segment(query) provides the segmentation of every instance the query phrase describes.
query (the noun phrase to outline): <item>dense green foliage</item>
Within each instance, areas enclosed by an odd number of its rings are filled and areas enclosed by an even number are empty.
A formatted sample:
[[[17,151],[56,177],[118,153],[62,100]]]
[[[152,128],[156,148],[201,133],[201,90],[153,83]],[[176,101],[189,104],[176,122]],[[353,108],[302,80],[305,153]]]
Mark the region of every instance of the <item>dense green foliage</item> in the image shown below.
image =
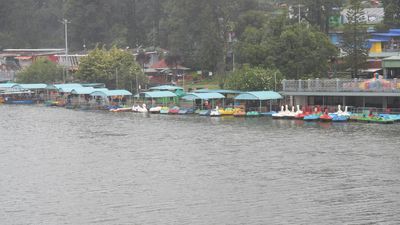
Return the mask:
[[[389,27],[396,28],[400,27],[400,0],[384,0],[382,1],[383,5],[385,14],[384,17],[384,24],[388,26]]]
[[[271,90],[275,90],[278,84],[280,84],[283,77],[281,73],[277,70],[269,69],[265,69],[257,67],[253,68],[245,64],[241,69],[237,70],[229,75],[226,82],[225,87],[229,89],[245,91],[254,91]]]
[[[337,54],[337,50],[330,42],[326,35],[302,23],[300,24],[288,25],[291,23],[283,16],[270,21],[268,25],[264,27],[249,25],[241,35],[241,40],[237,47],[239,54],[239,62],[244,63],[249,63],[250,65],[267,68],[277,68],[289,79],[296,78],[300,78],[304,75],[318,77],[325,75],[329,67],[328,60]],[[255,21],[262,20],[262,16],[259,16]]]
[[[63,69],[60,67],[55,63],[47,59],[43,58],[38,58],[33,64],[19,72],[17,76],[17,81],[21,83],[50,83],[59,82],[63,80]]]
[[[113,89],[126,89],[135,92],[139,85],[143,85],[147,83],[147,80],[140,67],[136,62],[134,56],[128,52],[113,47],[112,49],[108,50],[97,48],[92,51],[90,51],[87,57],[83,57],[80,63],[80,66],[75,78],[83,82],[105,83],[108,88]]]
[[[267,0],[119,0],[28,0],[12,1],[0,0],[0,48],[59,48],[64,46],[64,25],[60,22],[63,17],[69,20],[68,31],[70,52],[93,49],[97,46],[116,47],[124,49],[143,48],[166,49],[181,57],[180,62],[184,65],[195,70],[211,71],[218,76],[222,86],[226,78],[226,71],[232,71],[235,63],[237,68],[246,63],[253,67],[270,68],[277,68],[288,78],[300,78],[304,76],[324,76],[328,69],[329,59],[337,54],[337,52],[324,33],[327,31],[330,17],[338,13],[337,9],[343,6],[343,0],[289,0],[285,1]],[[301,24],[297,22],[298,4],[300,4]],[[139,56],[139,62],[142,66],[147,59]],[[294,7],[281,7],[280,3],[287,3]],[[107,80],[104,78],[96,80]]]
[[[361,19],[364,15],[363,9],[361,5],[361,0],[350,0],[350,7],[347,13],[348,22],[345,26],[343,35],[342,46],[341,46],[343,50],[346,54],[345,61],[349,68],[351,69],[352,77],[357,77],[358,73],[361,68],[365,67],[366,61],[368,55],[368,51],[366,41],[367,36],[366,31],[364,24]]]

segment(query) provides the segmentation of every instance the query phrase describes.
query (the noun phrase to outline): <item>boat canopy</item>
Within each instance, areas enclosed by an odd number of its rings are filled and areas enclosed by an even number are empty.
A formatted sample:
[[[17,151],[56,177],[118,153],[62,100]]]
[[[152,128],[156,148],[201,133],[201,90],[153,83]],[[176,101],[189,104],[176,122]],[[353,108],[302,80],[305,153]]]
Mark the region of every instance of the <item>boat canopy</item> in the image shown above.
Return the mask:
[[[131,96],[132,94],[132,93],[126,90],[102,90],[94,89],[97,90],[93,92],[89,95],[94,96],[108,97],[113,96]]]
[[[206,100],[213,99],[221,99],[225,98],[225,96],[219,93],[189,93],[183,97],[182,98],[186,100],[192,101],[198,99]]]
[[[23,89],[34,90],[42,89],[46,89],[47,88],[47,84],[42,83],[38,83],[36,84],[19,84]]]
[[[178,96],[174,93],[169,91],[152,91],[148,92],[143,92],[139,94],[135,95],[135,97],[153,98],[165,98],[172,97],[176,97]]]
[[[212,93],[229,94],[239,94],[243,93],[242,91],[232,90],[216,89],[201,89],[193,91],[196,93]]]
[[[239,95],[235,97],[235,100],[271,100],[282,99],[282,97],[279,93],[272,91],[257,91],[253,92],[246,92]]]
[[[162,86],[158,86],[149,88],[149,90],[160,91],[168,91],[183,90],[183,88],[178,86],[168,85],[160,85]]]

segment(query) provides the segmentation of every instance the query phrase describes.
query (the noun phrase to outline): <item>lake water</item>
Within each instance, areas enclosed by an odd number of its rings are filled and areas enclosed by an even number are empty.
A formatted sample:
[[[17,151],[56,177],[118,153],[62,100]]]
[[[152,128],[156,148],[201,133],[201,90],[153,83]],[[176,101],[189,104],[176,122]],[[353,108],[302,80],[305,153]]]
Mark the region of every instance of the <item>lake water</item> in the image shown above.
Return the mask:
[[[81,111],[35,106],[20,106],[0,105],[0,224],[217,224],[400,224],[400,124],[387,125],[352,123],[335,124],[307,123],[300,121],[273,120],[269,118],[215,118],[192,116],[145,115],[130,113],[113,113],[97,111]]]

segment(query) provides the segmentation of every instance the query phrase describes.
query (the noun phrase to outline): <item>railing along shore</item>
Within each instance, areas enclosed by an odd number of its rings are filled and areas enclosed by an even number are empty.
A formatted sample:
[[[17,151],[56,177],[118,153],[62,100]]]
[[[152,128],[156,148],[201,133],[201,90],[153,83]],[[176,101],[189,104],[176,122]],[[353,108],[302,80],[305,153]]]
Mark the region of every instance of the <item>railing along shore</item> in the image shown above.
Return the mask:
[[[282,80],[282,91],[293,92],[400,92],[400,79],[345,79],[347,80],[339,79],[315,79],[311,80]]]

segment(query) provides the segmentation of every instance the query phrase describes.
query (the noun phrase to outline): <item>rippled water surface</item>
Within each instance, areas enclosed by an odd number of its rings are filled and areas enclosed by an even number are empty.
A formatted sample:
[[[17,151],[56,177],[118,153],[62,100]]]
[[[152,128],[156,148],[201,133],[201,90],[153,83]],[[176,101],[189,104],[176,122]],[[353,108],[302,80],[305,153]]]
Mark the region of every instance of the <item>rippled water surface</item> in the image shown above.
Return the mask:
[[[305,123],[301,121],[272,120],[268,118],[214,118],[191,116],[144,115],[131,113],[113,113],[94,111],[78,111],[37,106],[16,106],[0,105],[0,224],[214,224],[400,224],[400,124],[386,125],[352,123],[336,124]]]

